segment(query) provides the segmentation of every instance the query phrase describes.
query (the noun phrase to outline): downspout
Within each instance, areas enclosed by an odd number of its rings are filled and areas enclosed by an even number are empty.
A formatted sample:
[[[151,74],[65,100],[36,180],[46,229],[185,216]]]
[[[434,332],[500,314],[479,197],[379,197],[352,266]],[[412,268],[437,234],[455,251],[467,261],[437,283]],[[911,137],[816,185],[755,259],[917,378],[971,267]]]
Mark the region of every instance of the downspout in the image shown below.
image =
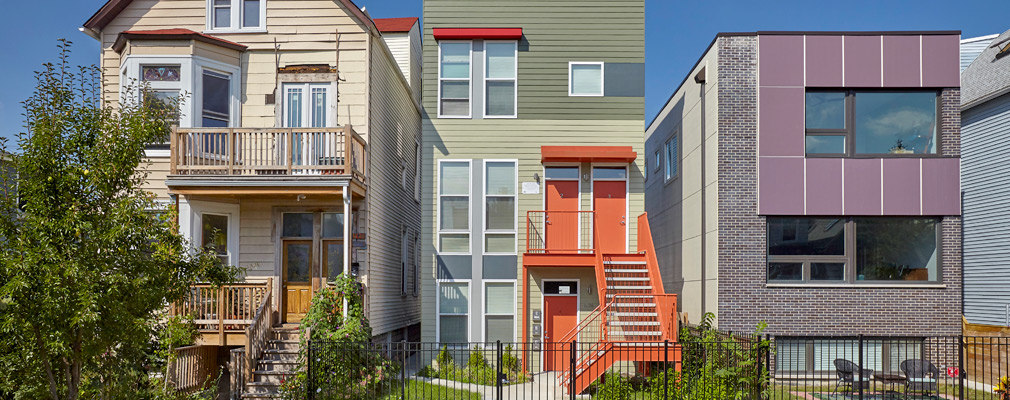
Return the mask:
[[[706,90],[707,73],[706,67],[702,67],[700,71],[694,77],[695,82],[699,84],[701,89],[700,98],[701,126],[701,143],[700,147],[701,169],[701,213],[700,217],[702,230],[700,238],[701,252],[700,258],[701,264],[701,310],[703,318],[707,310],[707,306],[706,302],[707,296],[707,247],[706,216],[707,212],[706,207],[707,203],[706,196],[706,114],[705,106],[706,100],[705,94]]]
[[[960,236],[959,241],[960,253],[961,279],[960,277],[961,289],[961,312],[962,316],[966,321],[965,314],[965,296],[966,292],[965,287],[965,274],[964,251],[964,206],[965,190],[962,189],[960,193]],[[962,335],[963,333],[963,324],[962,326]],[[1010,321],[1008,321],[1008,325],[1010,325]]]

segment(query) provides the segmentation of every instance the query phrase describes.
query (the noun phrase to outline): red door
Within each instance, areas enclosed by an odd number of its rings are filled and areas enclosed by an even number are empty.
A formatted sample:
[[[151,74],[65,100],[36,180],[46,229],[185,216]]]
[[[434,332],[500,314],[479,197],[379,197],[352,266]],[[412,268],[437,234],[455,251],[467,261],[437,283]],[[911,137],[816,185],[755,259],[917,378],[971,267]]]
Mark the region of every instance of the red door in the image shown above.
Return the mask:
[[[594,207],[596,214],[596,220],[599,225],[595,230],[600,236],[600,244],[602,253],[625,253],[627,249],[626,242],[626,227],[627,221],[626,212],[627,208],[626,197],[626,181],[595,181],[593,189]]]
[[[546,251],[573,251],[578,249],[579,216],[577,212],[579,208],[579,181],[569,181],[547,180],[546,185],[546,210],[545,223]]]
[[[578,311],[577,296],[554,296],[544,295],[544,311],[545,319],[544,336],[546,355],[546,361],[545,366],[548,371],[559,371],[564,370],[565,365],[570,362],[570,355],[569,344],[554,341],[562,338],[578,325]]]

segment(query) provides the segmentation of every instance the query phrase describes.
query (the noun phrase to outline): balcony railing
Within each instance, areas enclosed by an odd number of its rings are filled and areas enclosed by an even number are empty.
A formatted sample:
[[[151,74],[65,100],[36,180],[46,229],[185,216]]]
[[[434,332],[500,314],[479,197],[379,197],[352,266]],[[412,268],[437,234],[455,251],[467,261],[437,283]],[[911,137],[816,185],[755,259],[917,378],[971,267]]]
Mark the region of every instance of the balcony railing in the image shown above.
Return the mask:
[[[175,315],[191,316],[201,333],[243,332],[252,324],[261,306],[270,300],[271,284],[269,278],[267,283],[245,283],[226,285],[218,287],[208,284],[194,284],[179,303],[174,304],[172,310]]]
[[[527,211],[527,228],[526,253],[555,254],[590,254],[594,253],[593,236],[593,225],[596,214],[592,211]]]
[[[347,175],[360,181],[365,181],[366,142],[348,125],[343,127],[317,128],[175,128],[171,135],[172,174],[185,175],[270,176],[308,176]]]

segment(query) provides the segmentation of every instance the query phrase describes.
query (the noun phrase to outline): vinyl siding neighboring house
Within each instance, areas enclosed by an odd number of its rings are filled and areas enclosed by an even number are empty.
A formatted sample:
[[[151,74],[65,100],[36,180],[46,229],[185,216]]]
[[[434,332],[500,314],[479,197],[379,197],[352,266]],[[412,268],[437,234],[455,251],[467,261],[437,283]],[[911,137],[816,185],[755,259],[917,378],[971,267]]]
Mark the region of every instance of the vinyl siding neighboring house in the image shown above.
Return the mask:
[[[961,75],[963,90],[961,113],[962,133],[962,187],[964,199],[964,255],[965,273],[964,316],[969,323],[996,326],[1010,326],[1010,188],[1010,177],[1007,173],[1010,151],[1006,145],[1010,132],[1010,58],[998,54],[1010,39],[1010,30],[996,37]]]
[[[962,39],[960,43],[960,69],[962,72],[981,54],[998,35],[996,33],[991,35],[987,35]]]

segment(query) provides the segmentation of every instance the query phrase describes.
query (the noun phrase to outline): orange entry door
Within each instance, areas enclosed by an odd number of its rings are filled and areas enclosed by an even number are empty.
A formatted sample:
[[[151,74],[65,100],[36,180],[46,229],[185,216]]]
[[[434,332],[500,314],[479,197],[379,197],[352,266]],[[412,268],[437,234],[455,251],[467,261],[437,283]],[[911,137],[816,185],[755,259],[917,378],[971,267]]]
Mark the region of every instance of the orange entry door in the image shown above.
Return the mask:
[[[579,181],[546,180],[546,206],[545,227],[546,247],[547,251],[573,251],[578,250],[579,217],[578,213],[579,205]]]
[[[544,336],[546,355],[546,361],[545,365],[548,371],[561,371],[565,369],[566,363],[570,363],[570,348],[568,343],[555,342],[554,340],[559,340],[578,325],[578,296],[570,295],[549,296],[545,294],[544,299]]]
[[[595,231],[600,237],[600,245],[602,253],[625,253],[627,249],[626,242],[627,207],[626,198],[626,181],[595,181],[593,189],[594,205],[598,226]]]

